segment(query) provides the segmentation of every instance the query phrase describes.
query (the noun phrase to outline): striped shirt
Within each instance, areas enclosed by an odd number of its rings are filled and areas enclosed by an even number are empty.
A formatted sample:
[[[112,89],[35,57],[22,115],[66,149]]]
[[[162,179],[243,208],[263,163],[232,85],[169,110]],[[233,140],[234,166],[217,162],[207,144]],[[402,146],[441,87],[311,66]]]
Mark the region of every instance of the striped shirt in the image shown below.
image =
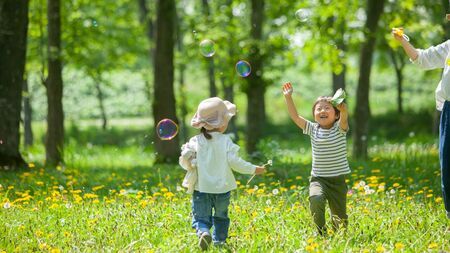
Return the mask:
[[[332,177],[350,173],[350,170],[347,158],[346,136],[347,132],[340,128],[339,122],[335,122],[333,126],[329,129],[324,129],[320,127],[318,123],[313,123],[309,121],[306,121],[306,125],[303,133],[308,135],[311,137],[312,153],[312,169],[311,176],[328,177]]]

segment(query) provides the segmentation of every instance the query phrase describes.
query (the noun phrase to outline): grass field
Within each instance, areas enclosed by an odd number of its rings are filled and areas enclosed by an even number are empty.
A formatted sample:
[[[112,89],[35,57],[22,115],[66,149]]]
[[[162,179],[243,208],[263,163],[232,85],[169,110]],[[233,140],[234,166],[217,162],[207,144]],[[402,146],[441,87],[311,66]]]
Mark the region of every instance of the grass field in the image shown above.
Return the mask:
[[[44,159],[43,146],[37,145],[23,152],[30,165],[30,169],[19,171],[5,171],[0,174],[0,252],[97,252],[101,251],[138,252],[192,252],[198,250],[195,233],[190,227],[190,196],[180,186],[184,172],[178,165],[153,165],[154,152],[146,130],[141,128],[112,128],[102,133],[98,129],[87,126],[68,131],[68,142],[65,152],[66,166],[53,169],[44,168],[41,164]],[[272,158],[274,165],[264,176],[256,177],[249,185],[245,184],[250,176],[235,174],[240,186],[232,192],[230,237],[226,248],[211,248],[215,252],[445,252],[450,251],[450,221],[445,217],[440,188],[437,145],[434,137],[423,133],[419,129],[413,133],[397,134],[383,131],[374,133],[369,150],[371,159],[367,161],[350,160],[352,171],[348,178],[348,209],[350,224],[346,231],[330,232],[326,237],[317,237],[309,212],[307,193],[311,162],[309,139],[301,135],[290,125],[270,126],[278,132],[268,136],[259,145],[260,153],[253,162],[261,164]]]

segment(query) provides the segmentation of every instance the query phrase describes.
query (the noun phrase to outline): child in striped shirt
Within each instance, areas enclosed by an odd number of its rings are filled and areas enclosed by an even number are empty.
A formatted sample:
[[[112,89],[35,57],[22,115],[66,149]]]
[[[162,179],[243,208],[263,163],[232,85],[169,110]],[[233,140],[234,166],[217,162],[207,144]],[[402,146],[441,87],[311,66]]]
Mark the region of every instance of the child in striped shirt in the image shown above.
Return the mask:
[[[348,216],[346,211],[347,185],[345,181],[346,175],[350,173],[350,170],[347,158],[346,137],[349,128],[347,107],[345,103],[341,103],[335,107],[331,103],[331,97],[320,96],[314,104],[312,110],[315,122],[310,122],[298,114],[292,98],[293,89],[289,81],[283,85],[283,92],[287,104],[289,115],[296,125],[302,129],[304,134],[309,135],[311,139],[312,151],[312,167],[309,191],[310,210],[320,235],[322,235],[326,232],[325,219],[325,205],[328,200],[334,229],[336,229],[341,226],[346,227],[348,222]]]

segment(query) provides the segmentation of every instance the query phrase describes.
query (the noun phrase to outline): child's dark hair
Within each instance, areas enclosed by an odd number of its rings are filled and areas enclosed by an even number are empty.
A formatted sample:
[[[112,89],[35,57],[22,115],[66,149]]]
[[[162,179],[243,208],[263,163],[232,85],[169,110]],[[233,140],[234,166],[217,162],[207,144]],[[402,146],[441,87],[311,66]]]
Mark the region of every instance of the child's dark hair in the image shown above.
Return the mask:
[[[316,105],[320,102],[327,102],[331,104],[331,101],[332,97],[328,96],[319,96],[316,101],[313,105],[312,110],[312,114],[314,118],[314,113]],[[337,108],[336,106],[332,105],[333,108],[337,117],[337,119],[335,121],[339,120],[340,116],[340,112]]]
[[[205,138],[209,140],[213,138],[212,137],[208,132],[206,128],[202,127],[201,129],[201,133],[204,133],[202,134],[206,137]]]

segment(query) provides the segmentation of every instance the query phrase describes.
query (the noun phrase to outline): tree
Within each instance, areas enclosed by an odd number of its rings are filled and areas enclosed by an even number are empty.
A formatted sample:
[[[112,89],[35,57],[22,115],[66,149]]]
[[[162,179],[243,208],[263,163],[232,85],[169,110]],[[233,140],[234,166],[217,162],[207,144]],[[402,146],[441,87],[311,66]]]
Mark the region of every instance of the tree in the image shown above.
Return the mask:
[[[64,120],[62,100],[63,88],[61,50],[61,11],[60,0],[48,0],[47,10],[48,28],[48,76],[45,82],[48,102],[47,127],[47,133],[45,145],[46,151],[46,164],[50,166],[55,166],[63,162],[64,130]]]
[[[24,117],[23,117],[24,139],[24,146],[32,146],[34,141],[32,129],[32,116],[31,97],[31,93],[29,90],[28,84],[28,80],[25,79],[23,83],[23,111]]]
[[[368,0],[367,12],[367,19],[365,25],[365,41],[362,46],[360,54],[359,74],[356,98],[356,103],[354,115],[355,119],[355,123],[353,139],[353,155],[357,158],[367,158],[367,149],[368,129],[370,117],[369,97],[370,83],[370,76],[373,56],[376,39],[376,33],[378,25],[378,22],[383,11],[385,0]]]
[[[252,73],[247,77],[248,85],[245,90],[247,98],[247,131],[246,148],[248,153],[252,153],[256,151],[256,146],[257,142],[262,135],[262,130],[265,124],[265,103],[264,96],[266,88],[263,78],[263,58],[261,52],[261,47],[263,36],[264,4],[264,0],[252,0],[251,3],[252,8],[251,17],[251,27],[250,36],[252,40],[250,48],[249,62],[250,62],[252,69]]]
[[[154,70],[154,88],[153,111],[155,130],[159,121],[165,118],[169,118],[178,123],[176,115],[174,91],[174,45],[175,41],[174,38],[175,28],[174,24],[176,15],[175,14],[176,8],[174,0],[158,0],[157,5],[156,36],[156,44]],[[156,163],[167,162],[175,162],[179,155],[179,137],[177,136],[169,141],[165,141],[155,138],[155,148],[158,155],[156,159]]]
[[[22,89],[26,55],[26,47],[28,20],[28,8],[29,4],[28,0],[2,0],[0,3],[0,109],[0,166],[15,167],[27,166],[19,151],[20,137],[20,117],[22,97]]]
[[[206,60],[208,64],[208,69],[209,85],[209,89],[210,97],[216,97],[218,92],[217,91],[215,79],[215,71],[214,58],[212,57],[207,57]],[[210,7],[208,1],[209,0],[202,0],[202,6],[203,14],[206,20],[207,24],[211,22]]]

